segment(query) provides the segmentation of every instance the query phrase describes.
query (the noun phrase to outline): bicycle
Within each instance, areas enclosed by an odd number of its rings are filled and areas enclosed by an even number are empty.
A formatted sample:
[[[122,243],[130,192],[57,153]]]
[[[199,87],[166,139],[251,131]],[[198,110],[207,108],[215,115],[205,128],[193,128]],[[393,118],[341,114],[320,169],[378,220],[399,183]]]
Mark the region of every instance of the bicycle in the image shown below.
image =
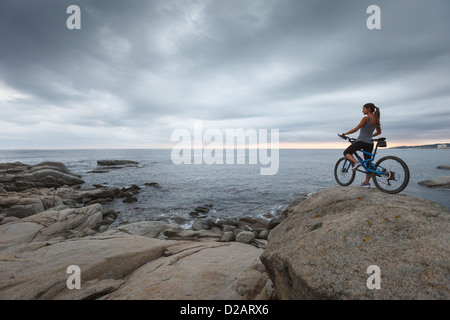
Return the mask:
[[[355,153],[356,157],[361,164],[361,167],[354,171],[352,169],[352,163],[345,157],[340,158],[335,165],[334,173],[335,179],[340,186],[348,186],[352,184],[356,175],[356,171],[362,172],[368,174],[372,174],[372,178],[375,185],[380,191],[390,194],[395,194],[404,190],[409,183],[410,175],[409,169],[406,163],[401,159],[395,156],[386,156],[374,163],[378,148],[382,148],[387,147],[386,138],[372,139],[376,144],[375,150],[371,153],[361,150],[359,151],[370,156],[371,159],[363,160],[359,154]],[[346,135],[337,135],[343,139],[348,140],[352,145],[357,139],[347,137]]]

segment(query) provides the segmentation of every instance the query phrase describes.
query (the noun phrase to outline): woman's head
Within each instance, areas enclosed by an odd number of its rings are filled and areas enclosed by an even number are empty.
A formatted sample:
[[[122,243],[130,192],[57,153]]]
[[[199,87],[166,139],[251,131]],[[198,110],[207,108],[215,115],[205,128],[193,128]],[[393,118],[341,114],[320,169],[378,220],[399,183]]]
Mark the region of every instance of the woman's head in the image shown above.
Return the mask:
[[[378,107],[377,107],[372,103],[368,103],[363,106],[363,113],[366,115],[370,113],[374,115],[377,122],[377,125],[380,125],[380,111]]]

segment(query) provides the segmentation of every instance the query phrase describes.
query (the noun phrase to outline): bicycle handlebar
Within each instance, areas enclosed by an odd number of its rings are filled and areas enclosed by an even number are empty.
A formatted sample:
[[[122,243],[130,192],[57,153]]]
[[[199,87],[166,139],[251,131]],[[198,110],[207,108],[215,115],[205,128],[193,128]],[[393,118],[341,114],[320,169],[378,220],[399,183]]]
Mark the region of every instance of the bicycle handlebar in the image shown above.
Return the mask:
[[[346,140],[347,140],[351,143],[353,143],[358,139],[352,138],[351,138],[343,134],[339,134],[338,132],[338,136],[343,139]]]
[[[339,134],[338,132],[338,136],[343,139],[345,140],[349,140],[350,142],[354,141],[353,142],[357,140],[353,138],[350,138],[350,137],[343,135],[345,134]]]

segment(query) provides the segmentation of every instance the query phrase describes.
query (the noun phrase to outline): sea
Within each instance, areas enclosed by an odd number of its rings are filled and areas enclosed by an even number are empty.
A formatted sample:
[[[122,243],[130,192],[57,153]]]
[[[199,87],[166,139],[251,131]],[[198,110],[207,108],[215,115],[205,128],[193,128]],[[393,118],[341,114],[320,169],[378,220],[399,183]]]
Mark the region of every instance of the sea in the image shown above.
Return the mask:
[[[17,161],[32,165],[45,161],[55,161],[64,163],[72,172],[81,175],[85,183],[82,187],[100,184],[105,186],[123,188],[136,185],[141,188],[135,203],[123,203],[122,199],[117,199],[103,206],[120,212],[115,224],[138,221],[157,220],[177,223],[187,228],[196,220],[190,215],[197,207],[207,205],[211,207],[208,217],[215,219],[248,217],[256,219],[270,219],[280,214],[294,198],[311,194],[325,188],[337,186],[333,173],[335,163],[342,155],[343,150],[331,149],[327,150],[321,149],[283,149],[279,150],[279,171],[273,175],[261,175],[261,168],[269,165],[251,164],[248,160],[241,164],[234,164],[224,161],[224,164],[175,164],[172,160],[172,149],[101,149],[97,150],[87,149],[85,150],[0,150],[0,163]],[[406,162],[410,170],[411,177],[407,187],[402,193],[436,202],[450,209],[450,189],[432,189],[418,185],[419,181],[450,175],[448,171],[437,169],[437,165],[449,165],[450,149],[383,149],[378,151],[377,159],[389,155],[398,156]],[[112,169],[99,168],[96,160],[130,160],[138,162],[138,165],[128,165]],[[364,173],[358,173],[353,185],[359,186],[364,179]],[[159,188],[147,184],[158,183]],[[250,157],[247,149],[245,157]]]

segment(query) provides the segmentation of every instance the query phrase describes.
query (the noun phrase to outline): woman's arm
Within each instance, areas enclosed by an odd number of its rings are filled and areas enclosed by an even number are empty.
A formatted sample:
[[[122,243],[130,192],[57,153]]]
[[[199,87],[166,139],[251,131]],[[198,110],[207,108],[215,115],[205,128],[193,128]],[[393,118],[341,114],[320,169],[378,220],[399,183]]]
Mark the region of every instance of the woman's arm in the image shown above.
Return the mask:
[[[356,128],[345,133],[342,135],[348,135],[356,132],[363,126],[367,123],[367,117],[364,117]]]

